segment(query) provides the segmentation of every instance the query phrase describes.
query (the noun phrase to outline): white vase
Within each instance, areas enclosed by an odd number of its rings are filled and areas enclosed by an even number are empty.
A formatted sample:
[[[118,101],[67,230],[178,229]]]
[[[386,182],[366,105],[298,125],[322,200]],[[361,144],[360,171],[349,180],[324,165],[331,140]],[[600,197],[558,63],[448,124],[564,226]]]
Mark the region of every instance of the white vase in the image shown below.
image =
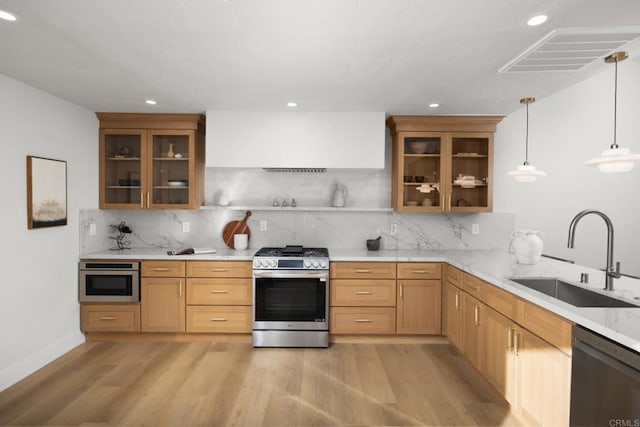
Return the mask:
[[[515,230],[511,235],[511,245],[516,256],[517,262],[521,264],[535,264],[540,261],[543,250],[543,241],[544,235],[541,231],[519,230]]]

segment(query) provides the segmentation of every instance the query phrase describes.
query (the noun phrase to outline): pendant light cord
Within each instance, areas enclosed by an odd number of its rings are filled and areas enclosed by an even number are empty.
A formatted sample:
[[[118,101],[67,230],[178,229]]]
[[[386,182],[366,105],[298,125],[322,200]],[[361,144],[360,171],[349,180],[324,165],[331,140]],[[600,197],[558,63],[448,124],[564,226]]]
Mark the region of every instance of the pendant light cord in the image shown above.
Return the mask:
[[[615,69],[614,92],[614,139],[613,143],[610,148],[614,149],[618,148],[617,141],[617,86],[617,78],[618,70],[617,72],[618,64],[618,60],[616,60],[615,63]]]
[[[528,159],[528,142],[529,122],[529,115],[528,111],[529,107],[529,103],[527,103],[526,106],[526,129],[525,150],[525,160],[524,165],[528,165],[529,164]]]

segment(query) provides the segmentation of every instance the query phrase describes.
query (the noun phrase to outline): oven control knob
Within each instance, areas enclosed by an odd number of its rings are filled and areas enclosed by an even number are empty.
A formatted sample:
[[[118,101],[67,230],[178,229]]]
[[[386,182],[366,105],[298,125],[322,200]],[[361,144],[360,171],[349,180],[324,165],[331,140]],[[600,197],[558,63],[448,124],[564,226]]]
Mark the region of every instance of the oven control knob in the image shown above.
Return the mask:
[[[270,267],[275,268],[279,265],[278,264],[277,260],[273,259],[271,260],[270,261]]]
[[[318,268],[319,266],[319,262],[316,260],[313,261],[313,266],[314,268]]]
[[[328,263],[325,261],[321,261],[320,263],[320,267],[324,269],[326,269],[328,267]]]
[[[305,260],[304,263],[304,268],[311,268],[312,266],[312,265],[311,261],[307,260]]]
[[[259,260],[254,260],[254,267],[260,267],[261,263],[261,261]]]

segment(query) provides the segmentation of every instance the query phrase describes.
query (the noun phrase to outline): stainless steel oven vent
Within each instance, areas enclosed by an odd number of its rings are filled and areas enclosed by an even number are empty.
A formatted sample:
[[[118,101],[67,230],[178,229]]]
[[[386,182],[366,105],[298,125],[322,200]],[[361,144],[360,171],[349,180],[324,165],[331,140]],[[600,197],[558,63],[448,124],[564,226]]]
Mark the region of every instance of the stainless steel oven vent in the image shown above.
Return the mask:
[[[264,168],[262,169],[268,172],[277,172],[298,173],[323,173],[327,171],[327,169],[325,168]]]
[[[598,61],[613,52],[621,50],[628,44],[640,39],[640,27],[620,27],[618,28],[578,28],[558,29],[551,32],[504,66],[497,72],[502,73],[527,72],[556,72],[561,71],[570,72],[579,70],[595,61]]]

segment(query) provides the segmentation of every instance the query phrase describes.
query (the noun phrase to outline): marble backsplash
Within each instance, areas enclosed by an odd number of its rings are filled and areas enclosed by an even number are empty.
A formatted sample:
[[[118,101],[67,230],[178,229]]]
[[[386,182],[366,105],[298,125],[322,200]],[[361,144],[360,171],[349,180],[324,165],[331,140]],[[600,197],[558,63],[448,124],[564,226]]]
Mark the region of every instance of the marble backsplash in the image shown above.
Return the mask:
[[[514,213],[460,214],[423,214],[388,212],[330,211],[271,211],[253,210],[248,222],[251,233],[248,247],[257,249],[264,246],[283,246],[287,244],[301,244],[307,246],[324,246],[337,249],[366,248],[365,240],[382,236],[381,249],[507,249],[515,222]],[[80,211],[80,253],[84,254],[116,247],[115,241],[111,237],[118,233],[112,226],[124,221],[133,230],[127,237],[134,248],[153,247],[171,248],[194,247],[223,247],[222,230],[229,221],[242,219],[245,212],[221,207],[193,211],[175,210],[105,210],[85,209]],[[480,233],[476,235],[471,234],[472,224],[478,224]],[[92,237],[89,232],[91,223],[96,225],[96,234]],[[267,231],[260,231],[260,221],[267,221]],[[189,222],[190,231],[185,233],[182,226],[183,222]],[[393,223],[398,232],[391,233]]]

